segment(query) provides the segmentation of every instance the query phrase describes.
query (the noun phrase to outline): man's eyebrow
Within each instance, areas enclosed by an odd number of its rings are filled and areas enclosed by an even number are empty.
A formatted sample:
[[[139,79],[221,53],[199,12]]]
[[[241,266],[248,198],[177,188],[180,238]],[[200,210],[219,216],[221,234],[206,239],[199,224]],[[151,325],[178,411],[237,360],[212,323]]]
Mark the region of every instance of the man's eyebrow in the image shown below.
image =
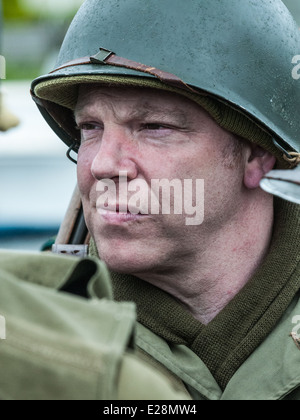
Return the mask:
[[[178,107],[174,106],[170,106],[164,107],[157,105],[152,105],[145,103],[143,103],[134,110],[127,115],[131,118],[144,119],[150,118],[153,119],[157,118],[162,119],[172,117],[172,120],[174,120],[181,125],[186,125],[188,122],[188,113]]]

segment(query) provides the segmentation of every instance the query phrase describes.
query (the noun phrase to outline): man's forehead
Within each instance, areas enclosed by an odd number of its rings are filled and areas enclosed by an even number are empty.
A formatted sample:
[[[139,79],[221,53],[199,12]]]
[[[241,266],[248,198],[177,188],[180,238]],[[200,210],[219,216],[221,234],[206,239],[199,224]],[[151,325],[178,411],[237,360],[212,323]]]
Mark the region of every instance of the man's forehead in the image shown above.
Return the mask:
[[[115,106],[125,106],[129,113],[141,117],[149,115],[154,116],[169,113],[175,113],[180,120],[185,121],[190,113],[192,107],[199,111],[201,108],[190,100],[176,93],[156,89],[146,88],[113,87],[93,86],[89,85],[79,87],[78,101],[75,110],[75,115],[77,115],[102,105]]]

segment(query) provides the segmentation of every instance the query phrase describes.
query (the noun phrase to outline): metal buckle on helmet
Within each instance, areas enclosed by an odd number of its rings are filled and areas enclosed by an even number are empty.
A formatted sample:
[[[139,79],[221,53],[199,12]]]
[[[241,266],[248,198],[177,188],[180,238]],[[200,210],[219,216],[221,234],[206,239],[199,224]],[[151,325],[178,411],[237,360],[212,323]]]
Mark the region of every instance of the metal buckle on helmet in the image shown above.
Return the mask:
[[[112,51],[106,49],[101,47],[99,52],[93,56],[90,57],[90,59],[91,63],[98,64],[106,64],[105,60],[107,60],[110,56],[114,54]]]

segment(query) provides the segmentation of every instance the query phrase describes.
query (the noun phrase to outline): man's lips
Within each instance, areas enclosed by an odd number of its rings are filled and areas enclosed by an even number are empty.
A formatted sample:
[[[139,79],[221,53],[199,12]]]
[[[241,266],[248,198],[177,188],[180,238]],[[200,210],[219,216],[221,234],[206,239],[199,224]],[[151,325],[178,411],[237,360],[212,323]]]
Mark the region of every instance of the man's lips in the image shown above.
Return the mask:
[[[97,211],[106,222],[113,224],[121,224],[125,222],[137,221],[149,216],[148,214],[141,214],[140,209],[132,207],[131,206],[129,210],[126,204],[125,206],[119,205],[115,205],[117,206],[102,208],[104,207],[97,207]]]
[[[100,206],[96,206],[98,212],[101,213],[112,212],[110,213],[129,214],[136,215],[138,214],[143,215],[147,215],[149,214],[145,212],[141,212],[141,209],[131,205],[129,206],[126,204],[117,204],[115,205],[110,205],[106,207]]]

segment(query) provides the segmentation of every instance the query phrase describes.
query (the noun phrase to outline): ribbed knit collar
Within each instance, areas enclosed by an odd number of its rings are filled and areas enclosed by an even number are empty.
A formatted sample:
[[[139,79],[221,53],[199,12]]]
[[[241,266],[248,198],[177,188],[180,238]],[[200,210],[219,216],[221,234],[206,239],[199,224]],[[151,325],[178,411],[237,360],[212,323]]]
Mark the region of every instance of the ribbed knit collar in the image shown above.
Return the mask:
[[[300,207],[276,198],[274,233],[269,253],[263,263],[249,282],[217,316],[214,320],[205,326],[198,321],[180,304],[173,297],[156,287],[133,276],[111,273],[114,291],[114,296],[117,301],[132,301],[136,303],[139,322],[170,343],[186,345],[200,357],[210,370],[222,389],[224,389],[235,372],[266,337],[271,331],[287,309],[300,287]]]

